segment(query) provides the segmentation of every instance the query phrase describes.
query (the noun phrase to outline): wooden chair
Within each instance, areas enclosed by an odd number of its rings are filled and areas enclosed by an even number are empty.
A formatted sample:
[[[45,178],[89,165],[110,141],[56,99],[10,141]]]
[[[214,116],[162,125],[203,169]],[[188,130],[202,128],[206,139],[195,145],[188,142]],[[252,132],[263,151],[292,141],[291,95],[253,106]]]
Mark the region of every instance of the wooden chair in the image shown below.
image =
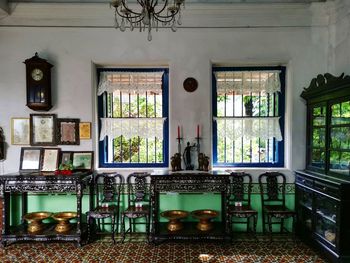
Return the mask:
[[[230,203],[228,211],[230,225],[231,227],[231,234],[233,231],[233,224],[246,224],[247,228],[247,232],[253,232],[255,237],[256,231],[258,212],[251,208],[251,199],[252,183],[252,179],[251,175],[244,173],[239,173],[233,172],[230,176],[230,196],[229,201]],[[234,221],[234,218],[247,219],[243,221]],[[250,227],[250,223],[251,219],[253,221],[252,230]],[[247,193],[244,192],[246,188]]]
[[[128,200],[128,206],[121,214],[122,218],[121,221],[121,235],[122,237],[121,242],[124,242],[127,233],[135,233],[135,225],[145,225],[146,229],[147,240],[149,240],[150,220],[150,200],[149,189],[150,173],[131,173],[127,178]],[[129,228],[125,231],[125,218],[129,218]],[[145,222],[136,222],[136,220],[141,218],[145,218]]]
[[[280,225],[280,233],[284,232],[288,232],[284,225],[284,220],[291,217],[293,221],[292,232],[295,233],[296,213],[286,207],[285,202],[286,178],[284,174],[277,172],[267,172],[259,175],[259,183],[261,199],[262,206],[262,210],[263,232],[266,233],[266,225],[268,226],[268,230],[270,234],[270,239],[272,239],[272,226],[276,224]],[[275,221],[272,220],[275,219]]]
[[[101,219],[104,227],[104,219],[111,218],[111,230],[113,243],[115,244],[115,232],[118,232],[119,219],[120,203],[120,196],[122,188],[123,178],[120,174],[116,173],[103,173],[97,175],[94,180],[94,194],[96,198],[96,207],[92,210],[87,212],[88,232],[88,243],[91,235],[91,228],[95,220],[97,220],[98,231],[95,231],[95,235],[96,234],[102,233],[101,226]]]

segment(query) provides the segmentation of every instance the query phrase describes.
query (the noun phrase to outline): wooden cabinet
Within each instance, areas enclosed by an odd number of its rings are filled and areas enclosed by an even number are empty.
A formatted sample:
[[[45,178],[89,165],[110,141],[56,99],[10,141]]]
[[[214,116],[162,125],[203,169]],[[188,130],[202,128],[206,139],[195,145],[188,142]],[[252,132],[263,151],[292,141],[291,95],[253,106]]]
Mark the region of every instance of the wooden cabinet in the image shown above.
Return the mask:
[[[297,233],[304,240],[316,246],[333,262],[350,262],[350,76],[335,77],[329,74],[325,74],[313,79],[309,87],[305,89],[301,95],[307,102],[307,131],[306,154],[306,171],[296,171],[296,199],[297,223]]]
[[[329,74],[325,74],[324,76],[320,75],[315,79],[313,79],[309,87],[308,86],[300,96],[306,100],[307,104],[307,156],[306,160],[307,164],[306,169],[346,180],[350,180],[350,76],[345,76],[335,77]]]
[[[350,229],[349,225],[350,221],[350,183],[345,181],[320,174],[306,171],[296,171],[296,197],[297,219],[297,234],[304,240],[317,246],[328,258],[334,262],[350,262]]]

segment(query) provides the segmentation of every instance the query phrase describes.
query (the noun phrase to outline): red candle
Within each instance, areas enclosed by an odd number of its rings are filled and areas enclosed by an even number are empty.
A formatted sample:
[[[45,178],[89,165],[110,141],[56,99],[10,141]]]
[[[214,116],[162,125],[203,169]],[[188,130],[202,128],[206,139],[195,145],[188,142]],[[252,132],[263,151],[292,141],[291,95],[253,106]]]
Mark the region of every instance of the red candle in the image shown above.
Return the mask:
[[[180,138],[180,126],[178,126],[177,133],[178,131],[178,136],[176,137]]]
[[[199,138],[199,125],[197,125],[197,138]]]

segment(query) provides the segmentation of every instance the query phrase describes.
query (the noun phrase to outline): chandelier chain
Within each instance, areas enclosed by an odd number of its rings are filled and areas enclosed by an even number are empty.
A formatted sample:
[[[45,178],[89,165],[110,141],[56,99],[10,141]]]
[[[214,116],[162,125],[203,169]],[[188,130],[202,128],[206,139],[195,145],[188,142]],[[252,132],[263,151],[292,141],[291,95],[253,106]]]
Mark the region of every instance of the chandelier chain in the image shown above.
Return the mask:
[[[159,22],[164,26],[169,26],[174,33],[177,29],[177,25],[182,25],[181,7],[184,7],[185,0],[162,0],[162,5],[158,4],[158,0],[137,0],[137,4],[140,6],[141,10],[136,11],[128,6],[127,0],[113,0],[110,4],[111,7],[115,8],[114,20],[115,20],[114,24],[116,29],[119,28],[123,33],[128,26],[132,32],[134,28],[140,27],[140,31],[145,31],[146,27],[148,28],[148,40],[151,41],[152,39],[152,28],[156,28],[158,32]],[[119,23],[118,19],[120,19],[120,23]]]

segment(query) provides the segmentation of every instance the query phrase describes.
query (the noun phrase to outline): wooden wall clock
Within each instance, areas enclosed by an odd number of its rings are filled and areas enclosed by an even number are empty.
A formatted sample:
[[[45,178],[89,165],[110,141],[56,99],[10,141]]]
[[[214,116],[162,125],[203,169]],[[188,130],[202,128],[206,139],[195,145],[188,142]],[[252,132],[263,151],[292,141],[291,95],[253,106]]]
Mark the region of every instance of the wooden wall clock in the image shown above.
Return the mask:
[[[52,108],[51,91],[51,71],[52,65],[44,59],[40,58],[37,52],[33,57],[24,61],[26,65],[26,71],[27,105],[30,109],[37,111],[47,111]]]
[[[192,77],[191,77],[184,79],[183,85],[184,89],[188,92],[193,92],[197,89],[198,85],[198,83],[196,79]]]

